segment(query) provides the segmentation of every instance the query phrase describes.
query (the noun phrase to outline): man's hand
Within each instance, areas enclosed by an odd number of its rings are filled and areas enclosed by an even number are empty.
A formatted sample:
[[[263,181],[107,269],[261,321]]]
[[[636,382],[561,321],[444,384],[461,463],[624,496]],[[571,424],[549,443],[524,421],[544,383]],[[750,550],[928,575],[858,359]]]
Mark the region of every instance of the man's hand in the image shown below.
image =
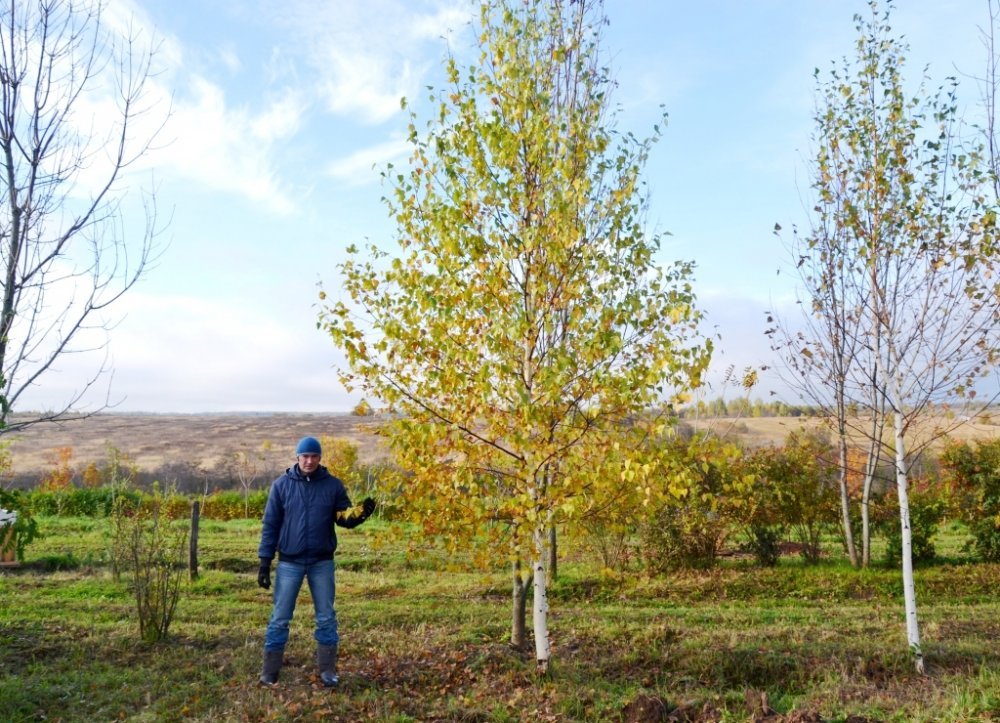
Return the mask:
[[[269,589],[271,585],[271,577],[270,575],[271,561],[261,558],[257,581],[259,586],[264,589]]]
[[[376,507],[376,503],[370,496],[363,501],[362,506],[363,514],[365,518],[368,518],[374,511]]]

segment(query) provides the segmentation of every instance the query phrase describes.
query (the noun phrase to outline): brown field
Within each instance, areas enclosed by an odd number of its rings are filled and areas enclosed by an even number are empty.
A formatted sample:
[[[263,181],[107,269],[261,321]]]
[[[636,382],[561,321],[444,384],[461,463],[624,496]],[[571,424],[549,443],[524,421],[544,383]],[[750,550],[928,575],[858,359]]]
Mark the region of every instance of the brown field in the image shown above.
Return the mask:
[[[101,414],[85,419],[52,424],[39,424],[3,438],[10,441],[14,473],[27,473],[53,468],[60,448],[72,448],[71,464],[78,470],[91,463],[106,462],[108,446],[112,446],[133,459],[142,470],[152,471],[164,465],[183,462],[209,469],[240,450],[255,451],[266,441],[272,444],[276,461],[283,467],[282,450],[287,450],[287,462],[292,462],[294,445],[304,435],[349,439],[358,445],[360,462],[372,462],[386,457],[384,442],[373,433],[383,419],[378,417],[361,417],[345,414],[263,413],[259,414]],[[789,432],[820,424],[819,420],[802,417],[714,418],[683,421],[698,429],[707,429],[750,446],[781,444]],[[994,438],[1000,434],[1000,426],[990,419],[978,419],[955,428],[949,436],[970,440]]]
[[[281,452],[285,450],[288,463],[294,462],[294,446],[302,436],[331,437],[353,440],[359,447],[359,460],[370,463],[386,455],[381,441],[373,432],[382,421],[375,417],[359,417],[348,414],[260,414],[100,414],[85,419],[49,424],[37,424],[3,437],[10,442],[14,474],[53,468],[61,448],[72,448],[71,466],[80,469],[92,462],[99,464],[107,460],[109,445],[133,459],[142,470],[150,471],[172,463],[185,462],[208,469],[241,450],[253,452],[269,441],[281,466]]]
[[[826,424],[824,419],[807,417],[747,417],[743,418],[708,418],[697,420],[687,419],[683,421],[698,430],[710,430],[719,436],[735,440],[746,446],[752,447],[783,444],[789,433],[806,429],[818,429]],[[1000,436],[1000,416],[983,415],[968,421],[961,421],[943,416],[929,417],[922,421],[920,427],[907,433],[908,446],[911,450],[928,445],[934,447],[949,439],[972,441],[992,439]],[[849,431],[849,436],[856,444],[863,445],[866,438],[859,430],[867,431],[867,424],[855,421],[853,430]],[[883,438],[889,440],[892,435],[892,429],[886,429]]]

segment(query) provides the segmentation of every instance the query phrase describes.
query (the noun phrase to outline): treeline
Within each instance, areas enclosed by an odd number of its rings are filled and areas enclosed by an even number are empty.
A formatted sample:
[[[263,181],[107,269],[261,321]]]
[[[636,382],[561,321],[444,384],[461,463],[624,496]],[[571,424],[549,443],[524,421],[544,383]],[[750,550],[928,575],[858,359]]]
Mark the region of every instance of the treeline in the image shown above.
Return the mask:
[[[712,400],[698,400],[672,411],[682,419],[710,418],[781,417],[819,417],[828,416],[829,412],[818,406],[790,404],[779,400],[767,401],[759,399],[738,398],[728,399],[720,397]],[[848,402],[846,410],[847,416],[858,416],[865,412],[856,402]],[[978,416],[984,421],[991,419],[998,411],[996,406],[980,411]],[[928,405],[928,409],[932,414],[935,410],[944,416],[953,413],[946,404],[940,406]]]
[[[817,407],[806,405],[794,405],[781,401],[764,401],[760,399],[735,398],[727,400],[721,397],[711,400],[697,400],[676,410],[677,415],[683,419],[711,417],[804,417],[819,416],[824,413]]]

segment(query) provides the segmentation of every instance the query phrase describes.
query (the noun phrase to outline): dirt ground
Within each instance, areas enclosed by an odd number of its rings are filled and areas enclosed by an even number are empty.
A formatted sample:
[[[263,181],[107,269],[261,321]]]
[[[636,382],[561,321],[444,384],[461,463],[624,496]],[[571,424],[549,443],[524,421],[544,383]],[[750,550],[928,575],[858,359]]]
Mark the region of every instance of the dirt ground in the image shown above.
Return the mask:
[[[91,462],[99,464],[107,460],[109,445],[132,458],[141,469],[150,471],[174,462],[187,462],[209,468],[222,458],[242,450],[253,452],[269,441],[278,456],[282,449],[288,449],[288,462],[294,461],[294,447],[298,439],[305,435],[350,439],[358,445],[360,461],[369,463],[385,456],[385,449],[374,431],[383,420],[376,417],[359,417],[347,414],[260,414],[102,414],[79,420],[34,425],[2,438],[10,442],[14,474],[53,468],[61,448],[72,448],[71,466],[79,469]]]

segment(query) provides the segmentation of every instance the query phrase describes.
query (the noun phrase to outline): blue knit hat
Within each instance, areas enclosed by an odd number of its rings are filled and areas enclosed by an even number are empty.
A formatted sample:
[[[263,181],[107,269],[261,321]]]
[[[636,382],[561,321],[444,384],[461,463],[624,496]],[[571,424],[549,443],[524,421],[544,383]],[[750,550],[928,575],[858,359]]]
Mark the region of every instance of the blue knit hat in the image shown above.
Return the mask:
[[[299,441],[296,448],[296,456],[307,454],[321,455],[321,446],[319,441],[315,438],[310,436],[306,436]]]

